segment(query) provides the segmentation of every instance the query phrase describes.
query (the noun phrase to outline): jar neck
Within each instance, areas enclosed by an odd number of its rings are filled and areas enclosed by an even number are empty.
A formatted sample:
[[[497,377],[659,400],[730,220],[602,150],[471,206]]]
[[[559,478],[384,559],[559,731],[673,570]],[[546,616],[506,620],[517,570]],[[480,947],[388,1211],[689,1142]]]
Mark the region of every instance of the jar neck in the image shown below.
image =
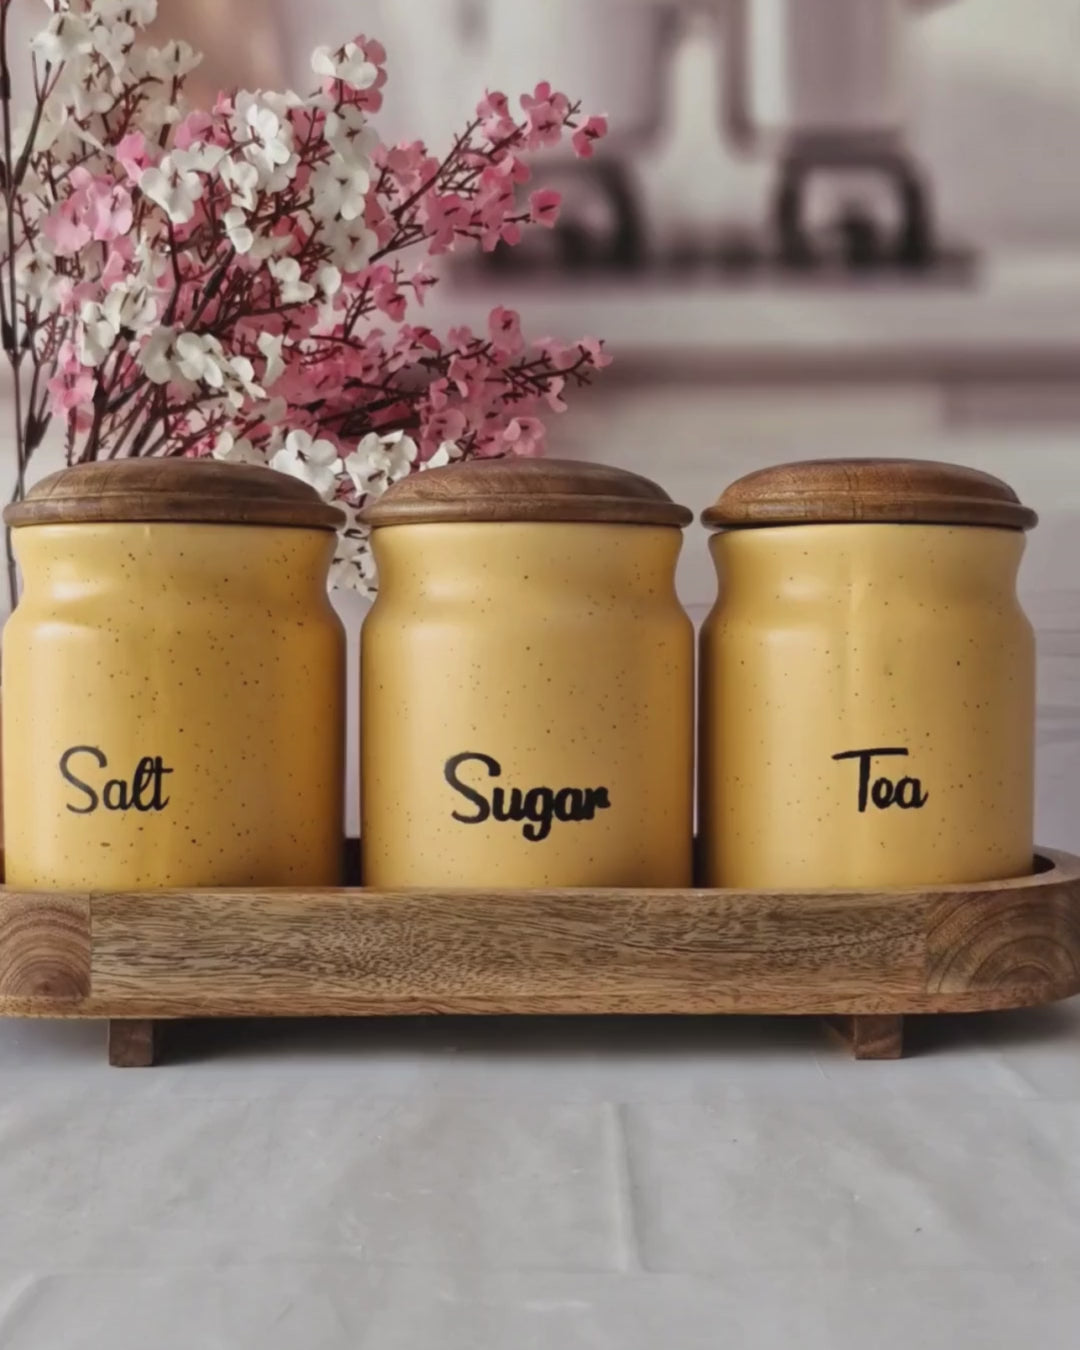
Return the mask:
[[[378,570],[380,599],[423,599],[428,602],[475,601],[478,594],[518,604],[530,594],[574,596],[599,602],[614,595],[642,600],[675,601],[675,570],[683,536],[679,528],[614,524],[526,522],[450,522],[382,527],[372,532],[372,546]]]
[[[132,590],[171,598],[184,591],[204,602],[217,598],[246,604],[303,605],[328,602],[327,579],[335,548],[335,535],[329,531],[282,527],[143,522],[42,525],[13,531],[14,548],[25,580],[24,598],[31,600],[40,593],[60,602],[101,595],[103,591]]]
[[[724,603],[759,602],[764,595],[789,603],[811,603],[856,595],[870,602],[877,597],[883,604],[903,602],[931,605],[943,595],[955,603],[998,603],[1015,598],[1017,576],[1026,541],[1022,531],[990,527],[886,524],[823,524],[739,529],[717,533],[709,540]]]

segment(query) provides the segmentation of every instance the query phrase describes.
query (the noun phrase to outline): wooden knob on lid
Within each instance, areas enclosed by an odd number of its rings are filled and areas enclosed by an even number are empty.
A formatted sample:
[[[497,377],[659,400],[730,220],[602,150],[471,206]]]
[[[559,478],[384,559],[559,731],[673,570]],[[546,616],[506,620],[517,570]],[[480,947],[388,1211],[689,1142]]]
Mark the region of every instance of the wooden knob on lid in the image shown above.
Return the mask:
[[[446,522],[556,522],[613,523],[683,527],[694,519],[691,510],[675,504],[663,489],[647,478],[622,469],[586,462],[511,457],[503,459],[479,459],[413,474],[395,484],[361,513],[365,522],[375,528],[407,524]]]
[[[867,458],[805,461],[771,467],[742,477],[728,487],[714,505],[703,512],[702,523],[716,529],[820,523],[913,523],[999,527],[1026,530],[1037,524],[1037,513],[1022,504],[1007,483],[979,470],[935,461]]]
[[[276,526],[336,530],[346,519],[342,510],[323,501],[311,486],[293,477],[267,468],[205,459],[167,458],[134,459],[80,464],[48,476],[32,488],[23,501],[6,507],[3,521],[13,528],[65,523],[181,522]]]

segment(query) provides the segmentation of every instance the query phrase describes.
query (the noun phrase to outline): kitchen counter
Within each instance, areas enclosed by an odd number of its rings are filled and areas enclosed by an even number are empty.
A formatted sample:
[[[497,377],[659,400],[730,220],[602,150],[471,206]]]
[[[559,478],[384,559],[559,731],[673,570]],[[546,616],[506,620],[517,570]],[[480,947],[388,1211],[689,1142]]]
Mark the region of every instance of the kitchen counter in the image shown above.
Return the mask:
[[[472,274],[450,278],[430,299],[426,316],[437,328],[448,322],[466,322],[483,332],[488,311],[495,302],[522,311],[528,333],[569,337],[585,334],[605,337],[616,360],[607,380],[698,376],[732,384],[790,378],[851,380],[972,379],[1077,380],[1080,376],[1080,253],[996,253],[980,260],[970,282],[918,281],[903,285],[885,279],[837,286],[789,281],[724,283],[709,275],[669,282],[644,277],[632,283],[598,278],[494,276],[480,285]]]

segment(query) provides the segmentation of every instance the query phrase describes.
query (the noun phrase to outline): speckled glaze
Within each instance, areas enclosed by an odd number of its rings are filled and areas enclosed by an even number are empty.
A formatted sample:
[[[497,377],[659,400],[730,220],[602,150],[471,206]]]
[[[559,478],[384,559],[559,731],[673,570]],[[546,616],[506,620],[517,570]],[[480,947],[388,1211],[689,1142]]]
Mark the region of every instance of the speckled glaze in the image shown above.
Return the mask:
[[[5,631],[3,653],[3,730],[8,884],[16,887],[101,890],[178,886],[333,884],[341,879],[343,811],[344,633],[325,592],[335,535],[326,529],[131,522],[57,524],[15,529],[13,536],[26,590]],[[136,808],[131,782],[140,760],[161,757],[159,810],[148,770]],[[91,791],[74,785],[60,773],[61,758],[73,747],[92,747],[107,759],[107,768],[84,749],[68,760],[69,771]],[[106,809],[103,784],[113,777],[128,784],[109,790],[115,809]]]
[[[1034,640],[1014,588],[1025,539],[1020,530],[919,524],[811,524],[723,531],[710,540],[722,591],[701,635],[700,819],[704,884],[745,888],[865,887],[978,881],[1028,873],[1033,853]],[[907,750],[872,758],[860,811],[861,758],[835,756],[873,749]],[[879,809],[873,794],[881,776],[900,789],[900,799]]]
[[[693,641],[691,625],[675,596],[674,572],[682,537],[678,528],[620,524],[457,522],[395,525],[372,533],[381,589],[362,631],[361,744],[363,870],[365,883],[374,886],[683,886],[691,880],[693,713]],[[591,819],[554,819],[545,838],[527,839],[522,821],[493,819],[495,788],[605,789],[610,806],[597,806]],[[493,811],[490,816],[450,784],[448,772],[482,794]],[[500,767],[497,777],[479,758],[446,767],[462,754],[486,756]]]

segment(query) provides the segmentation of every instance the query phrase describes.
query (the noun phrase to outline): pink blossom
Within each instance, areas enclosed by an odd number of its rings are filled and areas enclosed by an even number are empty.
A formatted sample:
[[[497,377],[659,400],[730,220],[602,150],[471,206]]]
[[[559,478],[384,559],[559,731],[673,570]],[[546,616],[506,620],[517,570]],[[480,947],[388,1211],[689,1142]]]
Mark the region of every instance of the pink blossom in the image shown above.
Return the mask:
[[[561,193],[551,188],[537,190],[530,195],[529,202],[529,211],[531,222],[552,229],[557,222],[561,203]]]
[[[107,293],[110,289],[122,281],[127,274],[130,265],[131,251],[130,239],[118,239],[109,250],[100,280],[102,289]]]
[[[413,291],[418,304],[423,306],[427,291],[437,284],[437,277],[433,272],[420,266],[406,283]]]
[[[117,161],[121,166],[130,182],[137,185],[141,174],[155,162],[149,151],[145,138],[141,132],[133,131],[126,135],[118,142],[114,153]]]
[[[432,181],[437,173],[439,165],[438,160],[428,154],[422,142],[402,143],[379,152],[376,157],[376,162],[385,167],[393,177],[399,192],[407,195],[426,182]]]
[[[521,330],[520,315],[515,311],[499,306],[491,311],[489,318],[489,332],[493,344],[498,351],[511,355],[518,355],[524,348],[524,341]]]
[[[375,287],[374,300],[376,307],[396,322],[400,322],[405,318],[407,303],[405,295],[400,291],[395,283],[392,282]]]
[[[591,337],[582,337],[577,344],[580,351],[587,359],[589,365],[595,369],[602,369],[612,365],[613,358],[604,351],[602,340]]]
[[[73,343],[69,340],[63,343],[59,349],[55,374],[48,384],[48,388],[53,406],[59,411],[66,413],[92,402],[96,385],[96,377],[93,370],[83,367]]]
[[[543,454],[546,432],[544,425],[539,419],[529,416],[523,416],[512,419],[503,430],[502,441],[507,452],[526,457],[534,457]]]
[[[434,255],[445,252],[452,244],[459,229],[464,229],[472,216],[468,205],[462,197],[456,193],[441,195],[433,192],[424,198],[421,213],[430,234],[429,250]]]
[[[561,396],[566,384],[564,377],[558,376],[549,380],[547,390],[544,396],[545,401],[552,411],[559,413],[566,411],[568,405]]]
[[[435,155],[418,139],[380,146],[360,114],[378,109],[386,81],[384,48],[363,36],[315,59],[324,94],[280,104],[267,94],[265,121],[285,120],[290,160],[256,166],[236,119],[237,95],[223,93],[210,111],[191,112],[175,123],[161,114],[162,91],[143,87],[135,73],[104,72],[113,111],[89,123],[73,101],[66,115],[106,142],[103,152],[88,138],[72,153],[45,150],[36,180],[45,183],[47,211],[27,216],[45,239],[51,313],[31,351],[52,353],[42,365],[52,408],[67,419],[70,452],[91,459],[136,423],[142,452],[204,456],[223,443],[273,455],[288,428],[350,454],[368,434],[406,433],[418,445],[421,464],[451,441],[462,457],[542,454],[545,417],[564,411],[570,394],[610,360],[598,341],[531,340],[517,311],[496,305],[478,332],[462,324],[440,332],[414,321],[437,275],[434,259],[449,251],[515,245],[527,230],[556,224],[561,195],[550,186],[529,192],[531,154],[563,143],[587,158],[608,127],[544,81],[514,104],[499,90],[488,91],[445,155]],[[169,155],[178,182],[136,195],[131,189]],[[92,54],[78,71],[90,107],[100,92]],[[355,507],[362,487],[344,473],[329,492]],[[171,376],[179,333],[189,334],[183,380]],[[219,166],[198,147],[229,147]],[[107,368],[81,365],[108,348]],[[324,135],[331,109],[338,120],[333,136]],[[191,206],[172,201],[184,188]]]
[[[509,102],[505,94],[499,91],[488,91],[482,101],[477,105],[476,112],[481,124],[481,129],[486,138],[493,143],[504,141],[514,134],[516,124],[509,111]]]
[[[482,120],[493,118],[504,119],[509,116],[509,102],[505,93],[497,90],[493,91],[487,90],[483,99],[476,105],[476,114]]]
[[[173,138],[176,147],[185,150],[197,143],[207,144],[211,139],[211,133],[217,124],[214,117],[202,110],[195,110],[187,115],[177,126]]]
[[[552,338],[541,338],[534,343],[535,348],[552,366],[557,371],[565,371],[571,369],[578,362],[580,355],[577,345],[573,344],[567,344]]]
[[[594,153],[595,144],[607,134],[608,128],[607,117],[600,115],[589,116],[584,124],[572,134],[571,141],[575,153],[581,158],[591,158]]]
[[[42,226],[43,232],[53,245],[56,254],[61,257],[74,256],[89,243],[92,237],[90,229],[82,217],[81,204],[73,196],[63,203],[46,217]]]
[[[133,223],[132,199],[125,188],[108,180],[98,180],[87,187],[86,214],[94,240],[102,241],[116,240],[129,232]]]
[[[450,408],[437,411],[425,420],[423,431],[424,448],[427,452],[424,457],[432,453],[445,441],[455,441],[465,433],[469,422],[465,414],[459,409]]]
[[[569,103],[565,95],[554,92],[548,82],[542,82],[536,86],[533,95],[522,95],[520,102],[527,115],[529,127],[526,143],[530,149],[552,146],[558,144],[569,107]]]

